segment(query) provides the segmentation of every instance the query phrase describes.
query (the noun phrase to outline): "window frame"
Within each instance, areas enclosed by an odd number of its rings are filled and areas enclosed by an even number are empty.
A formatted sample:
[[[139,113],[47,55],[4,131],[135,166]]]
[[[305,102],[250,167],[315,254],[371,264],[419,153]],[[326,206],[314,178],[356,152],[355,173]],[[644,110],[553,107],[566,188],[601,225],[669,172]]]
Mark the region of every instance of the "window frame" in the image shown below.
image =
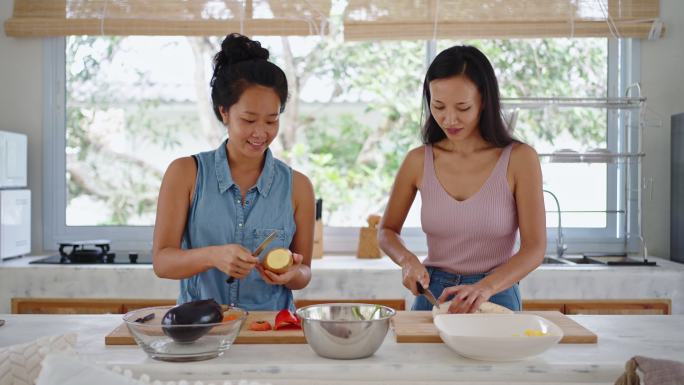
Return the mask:
[[[152,247],[153,226],[66,226],[66,156],[65,152],[66,108],[66,37],[61,37],[44,38],[43,47],[43,187],[42,192],[43,212],[43,250],[56,250],[59,242],[90,239],[107,239],[111,241],[115,250],[149,251]],[[618,215],[608,215],[606,229],[576,228],[563,229],[568,254],[579,253],[586,251],[603,252],[613,252],[625,250],[638,251],[641,244],[636,237],[622,237],[622,223]],[[620,39],[608,38],[608,97],[624,96],[627,85],[639,82],[640,58],[640,43],[638,39]],[[324,231],[324,251],[326,255],[341,254],[354,254],[358,241],[359,227],[335,227],[325,226]],[[618,191],[619,181],[626,176],[624,168],[620,168],[617,172],[608,171],[608,210],[624,206],[624,195]],[[426,254],[427,246],[424,234],[420,228],[403,228],[402,237],[408,248],[418,254]],[[620,122],[608,115],[608,148],[619,145],[618,129]],[[554,254],[557,229],[553,224],[547,224],[547,254]],[[638,223],[637,202],[629,202],[627,225],[633,228]],[[436,41],[426,41],[426,63],[430,63],[436,54]],[[641,174],[631,180],[632,188],[638,188]],[[636,152],[637,148],[629,149]]]

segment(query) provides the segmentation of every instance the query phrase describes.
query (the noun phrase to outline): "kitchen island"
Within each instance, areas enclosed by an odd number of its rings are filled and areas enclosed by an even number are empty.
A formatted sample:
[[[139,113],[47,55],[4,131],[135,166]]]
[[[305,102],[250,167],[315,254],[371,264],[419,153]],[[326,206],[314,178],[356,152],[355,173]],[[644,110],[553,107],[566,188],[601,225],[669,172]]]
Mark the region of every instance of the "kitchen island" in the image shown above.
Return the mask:
[[[395,342],[395,337],[391,329],[381,348],[370,358],[355,360],[332,360],[319,357],[306,344],[284,345],[234,345],[221,357],[205,361],[189,363],[168,363],[149,359],[138,346],[104,346],[104,336],[122,322],[119,315],[0,315],[7,323],[0,328],[0,347],[32,341],[37,337],[67,333],[78,333],[76,348],[79,355],[99,364],[131,370],[136,378],[145,373],[153,380],[179,380],[215,382],[243,380],[255,381],[261,384],[424,384],[467,383],[490,384],[612,384],[624,369],[625,362],[634,355],[684,361],[684,333],[680,332],[684,321],[684,315],[660,316],[572,316],[573,319],[598,335],[598,344],[560,344],[536,357],[521,361],[504,363],[469,360],[460,356],[441,343],[401,344]]]
[[[150,265],[48,265],[28,264],[40,256],[31,256],[0,263],[0,313],[10,313],[10,299],[16,297],[45,298],[111,298],[174,299],[178,296],[179,281],[157,278]],[[578,300],[667,298],[672,300],[672,314],[684,314],[684,265],[658,258],[648,258],[659,263],[656,267],[638,266],[542,265],[519,283],[523,299],[574,299]],[[307,288],[293,292],[296,299],[404,299],[408,309],[414,297],[401,283],[401,269],[387,257],[379,259],[360,259],[348,256],[326,256],[312,261],[312,279]]]

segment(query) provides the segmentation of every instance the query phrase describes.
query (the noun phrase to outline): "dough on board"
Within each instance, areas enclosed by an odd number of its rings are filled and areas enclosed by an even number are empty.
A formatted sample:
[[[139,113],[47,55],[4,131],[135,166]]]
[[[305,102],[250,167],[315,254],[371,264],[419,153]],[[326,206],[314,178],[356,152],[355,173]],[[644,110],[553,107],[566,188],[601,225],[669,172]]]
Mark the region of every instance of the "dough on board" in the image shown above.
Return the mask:
[[[507,314],[511,314],[515,312],[505,307],[489,302],[484,302],[480,307],[476,313],[484,313]],[[448,309],[450,305],[451,301],[448,301],[440,305],[440,308],[433,307],[432,312],[433,318],[439,314],[444,314],[448,313]]]

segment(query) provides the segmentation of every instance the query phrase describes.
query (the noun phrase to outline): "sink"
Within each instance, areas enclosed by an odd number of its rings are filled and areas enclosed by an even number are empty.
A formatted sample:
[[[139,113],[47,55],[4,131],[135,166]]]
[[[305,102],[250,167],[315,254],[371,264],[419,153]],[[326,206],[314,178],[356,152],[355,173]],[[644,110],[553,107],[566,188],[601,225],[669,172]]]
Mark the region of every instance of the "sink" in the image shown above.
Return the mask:
[[[622,255],[589,254],[587,255],[570,255],[562,257],[559,257],[547,255],[542,262],[543,265],[579,266],[585,266],[589,265],[598,266],[656,266],[655,262],[629,257]]]
[[[596,262],[602,264],[614,266],[657,266],[656,262],[652,261],[648,261],[648,259],[640,257],[631,257],[626,254],[617,254],[613,255],[609,254],[585,254],[584,257],[585,259]]]
[[[601,265],[600,261],[593,260],[584,256],[570,256],[561,258],[567,261],[571,264],[590,265]]]
[[[543,265],[559,265],[566,266],[589,265],[605,265],[598,261],[593,260],[580,255],[561,257],[551,256],[547,255],[542,262]]]
[[[547,265],[551,264],[558,265],[565,265],[570,264],[570,262],[560,258],[548,256],[545,256],[542,262],[542,264],[546,264]]]

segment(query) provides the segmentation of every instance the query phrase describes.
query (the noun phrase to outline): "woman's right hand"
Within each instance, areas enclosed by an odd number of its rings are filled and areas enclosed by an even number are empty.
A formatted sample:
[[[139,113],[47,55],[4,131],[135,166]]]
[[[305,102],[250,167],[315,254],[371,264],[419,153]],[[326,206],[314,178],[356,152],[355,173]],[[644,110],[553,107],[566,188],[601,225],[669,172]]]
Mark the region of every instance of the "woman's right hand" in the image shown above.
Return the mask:
[[[419,283],[425,288],[429,287],[430,279],[428,272],[424,265],[419,261],[417,257],[413,256],[402,265],[402,273],[403,285],[411,291],[414,295],[418,296],[419,294],[416,284]]]
[[[255,266],[259,262],[257,258],[252,255],[250,251],[237,244],[226,244],[228,245],[214,246],[214,251],[212,254],[211,262],[213,266],[230,276],[238,279],[245,278]]]

